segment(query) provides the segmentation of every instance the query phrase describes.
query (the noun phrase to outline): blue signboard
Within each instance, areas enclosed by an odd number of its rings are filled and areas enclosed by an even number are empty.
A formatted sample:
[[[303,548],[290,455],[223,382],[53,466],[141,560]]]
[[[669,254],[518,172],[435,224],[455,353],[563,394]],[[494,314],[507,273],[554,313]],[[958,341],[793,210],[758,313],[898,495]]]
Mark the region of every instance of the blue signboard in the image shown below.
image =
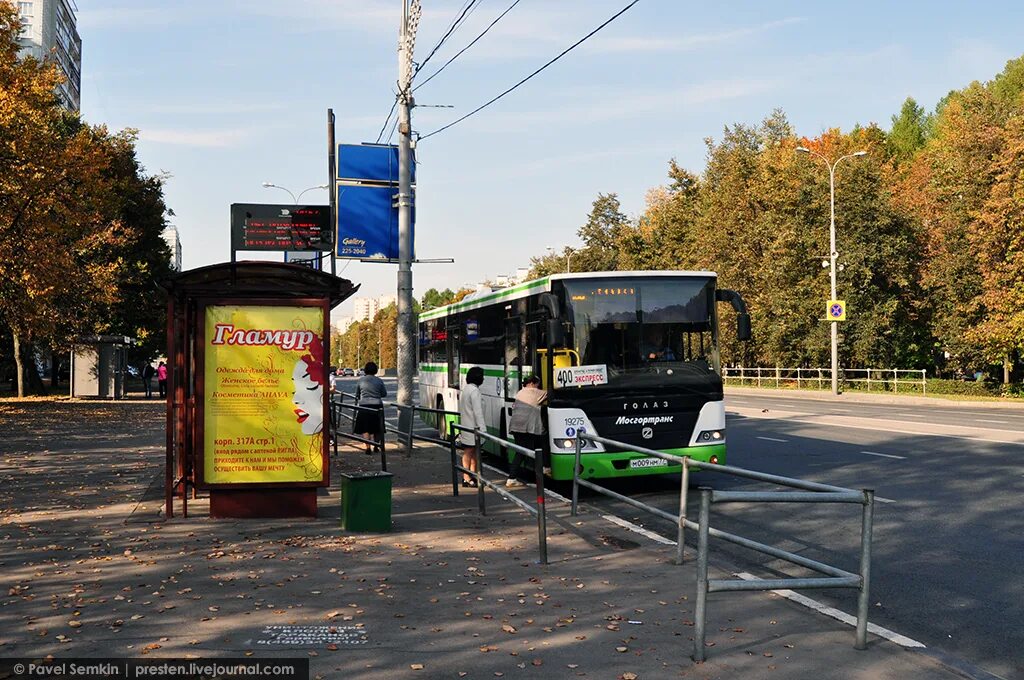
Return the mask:
[[[399,257],[398,211],[395,202],[396,186],[338,185],[337,190],[337,257],[344,259],[378,259],[384,261],[396,261]],[[411,216],[414,224],[415,210],[411,210]]]
[[[340,144],[338,148],[337,161],[337,180],[376,183],[398,183],[398,147],[393,145],[367,144]],[[412,181],[415,184],[415,162],[411,163]]]

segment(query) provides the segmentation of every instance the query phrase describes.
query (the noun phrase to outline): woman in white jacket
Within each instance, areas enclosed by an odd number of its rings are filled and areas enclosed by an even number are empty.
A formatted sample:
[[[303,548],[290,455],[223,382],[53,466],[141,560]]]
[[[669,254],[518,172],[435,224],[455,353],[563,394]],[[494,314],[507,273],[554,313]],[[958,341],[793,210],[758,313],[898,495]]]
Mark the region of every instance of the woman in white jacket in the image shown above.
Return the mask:
[[[466,428],[477,429],[486,432],[486,426],[483,413],[481,393],[479,387],[483,383],[484,377],[483,369],[479,367],[473,367],[467,370],[465,387],[461,391],[459,402],[460,425]],[[474,472],[478,472],[476,465],[476,448],[478,444],[476,435],[472,432],[460,431],[458,443],[462,451],[462,466]],[[462,484],[465,487],[477,487],[476,480],[464,473]]]

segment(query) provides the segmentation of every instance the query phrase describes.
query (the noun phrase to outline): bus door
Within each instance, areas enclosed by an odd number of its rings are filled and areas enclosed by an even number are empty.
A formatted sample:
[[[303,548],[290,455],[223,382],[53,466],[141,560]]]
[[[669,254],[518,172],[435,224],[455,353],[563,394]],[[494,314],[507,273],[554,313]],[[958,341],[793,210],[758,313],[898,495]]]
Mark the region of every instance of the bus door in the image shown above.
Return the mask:
[[[447,335],[447,348],[448,388],[460,389],[461,385],[460,377],[461,329],[460,325],[456,324],[451,324],[446,327]]]
[[[504,382],[503,388],[505,401],[510,402],[514,401],[515,394],[521,389],[523,378],[523,366],[525,354],[523,343],[523,328],[522,317],[505,318]]]

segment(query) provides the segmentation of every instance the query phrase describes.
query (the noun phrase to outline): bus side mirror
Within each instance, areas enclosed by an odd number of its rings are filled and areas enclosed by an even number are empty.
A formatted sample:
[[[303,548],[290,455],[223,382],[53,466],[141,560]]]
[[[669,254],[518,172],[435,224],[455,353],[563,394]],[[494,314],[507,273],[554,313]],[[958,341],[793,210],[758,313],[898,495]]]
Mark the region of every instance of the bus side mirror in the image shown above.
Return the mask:
[[[547,319],[547,336],[549,347],[560,347],[564,345],[564,330],[561,322],[557,319]]]
[[[742,313],[737,315],[737,338],[741,341],[749,341],[752,337],[750,317],[748,313]]]

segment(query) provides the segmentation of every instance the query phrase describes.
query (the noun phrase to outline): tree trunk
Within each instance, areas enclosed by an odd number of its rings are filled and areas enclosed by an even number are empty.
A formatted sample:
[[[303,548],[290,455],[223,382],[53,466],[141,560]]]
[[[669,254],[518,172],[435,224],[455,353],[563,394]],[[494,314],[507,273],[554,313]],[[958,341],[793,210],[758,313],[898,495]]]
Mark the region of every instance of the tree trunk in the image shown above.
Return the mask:
[[[20,399],[25,396],[24,387],[24,369],[22,357],[20,338],[18,332],[12,330],[14,355],[16,366],[16,373],[17,395]]]
[[[1003,363],[1003,384],[1010,384],[1011,371],[1013,364],[1011,355],[1007,354],[1004,358]]]

